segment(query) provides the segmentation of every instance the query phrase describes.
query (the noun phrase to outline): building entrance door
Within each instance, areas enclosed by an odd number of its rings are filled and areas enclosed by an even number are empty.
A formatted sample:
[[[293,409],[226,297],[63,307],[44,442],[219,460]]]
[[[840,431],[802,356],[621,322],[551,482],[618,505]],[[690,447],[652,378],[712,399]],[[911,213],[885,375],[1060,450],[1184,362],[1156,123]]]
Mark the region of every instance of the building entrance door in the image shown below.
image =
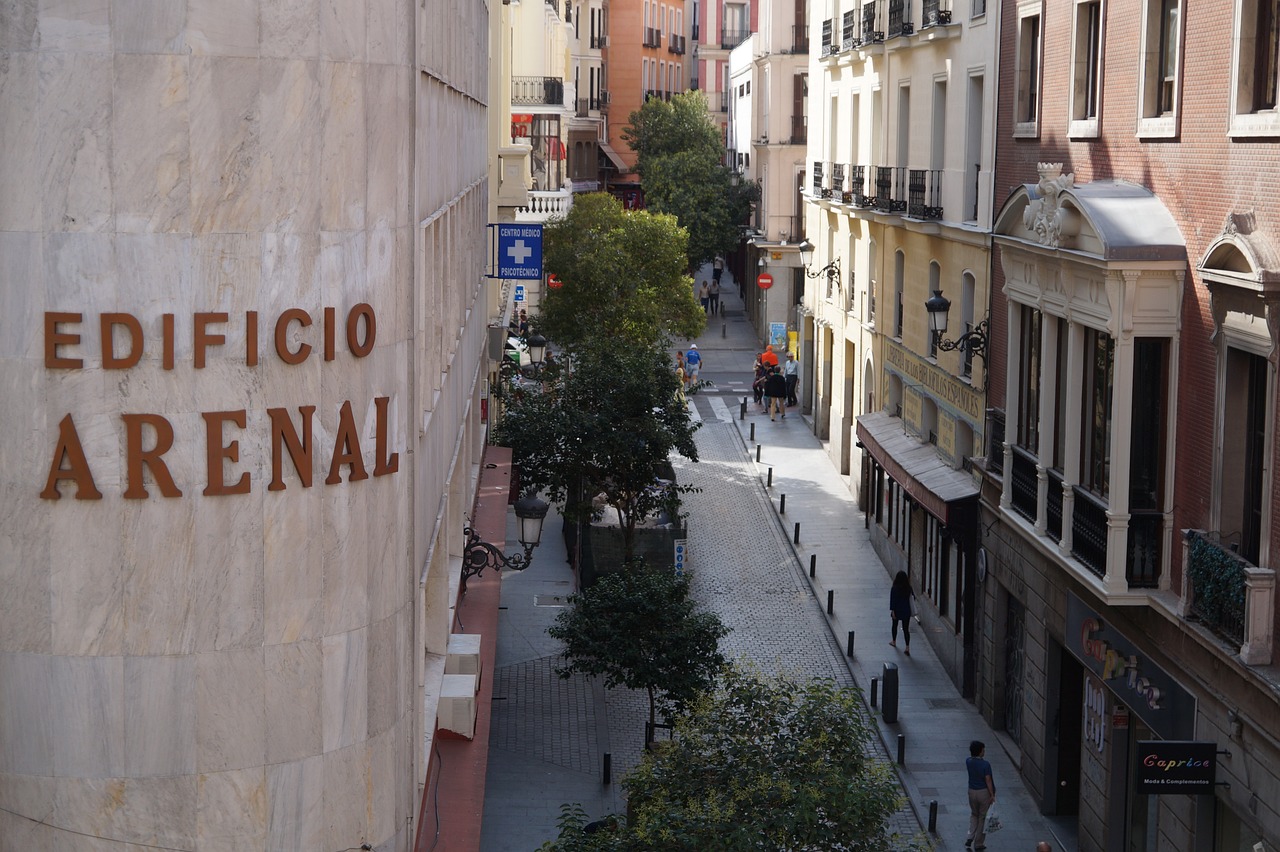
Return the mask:
[[[1052,805],[1052,813],[1059,815],[1076,815],[1079,811],[1084,669],[1077,659],[1059,646],[1059,666],[1058,693],[1051,732],[1051,749],[1056,752],[1056,800]]]

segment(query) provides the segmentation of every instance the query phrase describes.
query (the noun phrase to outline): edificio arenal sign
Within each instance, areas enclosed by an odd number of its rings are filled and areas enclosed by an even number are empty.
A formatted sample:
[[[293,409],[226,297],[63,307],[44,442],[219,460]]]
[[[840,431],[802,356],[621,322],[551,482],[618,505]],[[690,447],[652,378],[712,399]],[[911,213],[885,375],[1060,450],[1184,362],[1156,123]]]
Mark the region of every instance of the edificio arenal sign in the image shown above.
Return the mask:
[[[126,499],[148,499],[151,495],[143,479],[144,468],[150,471],[155,490],[165,498],[183,497],[183,490],[174,480],[164,459],[175,439],[172,423],[161,413],[121,413],[126,439]],[[145,351],[158,354],[162,371],[175,369],[176,315],[162,313],[158,339],[145,337],[140,319],[129,313],[102,313],[96,318],[101,338],[101,365],[104,370],[127,370],[139,364]],[[287,365],[299,365],[314,356],[330,362],[337,358],[338,321],[336,308],[324,307],[315,316],[300,308],[285,309],[268,324],[274,343],[274,356]],[[226,477],[226,464],[239,462],[239,444],[231,430],[247,428],[246,409],[201,412],[206,434],[206,485],[200,494],[207,496],[245,494],[251,491],[252,476],[246,471]],[[313,426],[314,404],[297,407],[297,422],[287,408],[270,408],[272,476],[266,490],[285,491],[282,473],[286,453],[303,488],[311,488],[314,453]],[[60,500],[60,483],[73,485],[75,500],[101,500],[72,412],[60,420],[42,498]],[[86,317],[73,311],[44,313],[44,366],[51,370],[78,370],[84,367],[78,348]],[[343,482],[342,466],[348,467],[346,482],[368,479],[351,400],[340,406],[326,485]],[[193,367],[198,370],[205,368],[210,349],[224,347],[230,315],[224,312],[196,312],[190,326]],[[345,339],[350,356],[363,359],[372,351],[376,337],[376,315],[369,303],[352,306],[345,316]],[[388,397],[375,397],[374,478],[398,472],[398,453],[388,451]],[[243,362],[248,367],[259,366],[260,313],[248,310],[233,321],[242,324],[244,341]],[[318,318],[321,328],[307,335],[294,347],[290,345],[290,330],[311,328]]]
[[[1159,740],[1161,741],[1140,741],[1136,744],[1135,789],[1137,793],[1158,794],[1214,794],[1216,781],[1217,745],[1213,742]]]

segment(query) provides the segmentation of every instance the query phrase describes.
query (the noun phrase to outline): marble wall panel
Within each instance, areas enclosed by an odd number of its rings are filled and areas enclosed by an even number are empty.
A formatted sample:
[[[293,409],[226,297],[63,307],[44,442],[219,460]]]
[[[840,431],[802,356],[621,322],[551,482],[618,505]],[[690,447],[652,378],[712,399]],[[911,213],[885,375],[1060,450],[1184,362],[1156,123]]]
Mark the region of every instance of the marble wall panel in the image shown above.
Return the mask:
[[[83,849],[94,850],[160,848],[195,848],[195,832],[196,778],[190,777],[138,779],[113,778],[89,779],[57,778],[51,799],[53,811],[47,819],[51,824],[87,835],[111,839],[87,844],[87,837],[76,837],[73,848],[67,844],[67,831],[50,831],[34,849]]]
[[[408,68],[412,64],[414,21],[412,4],[394,2],[368,3],[366,25],[366,55],[370,64],[391,64]]]
[[[395,752],[400,745],[393,733],[389,731],[371,739],[369,744],[370,778],[367,795],[367,818],[371,837],[391,837],[397,826],[395,819],[396,762]]]
[[[404,706],[398,703],[400,685],[395,681],[400,671],[395,631],[400,622],[393,616],[373,623],[369,628],[368,679],[367,695],[368,699],[368,737],[384,735],[401,716]]]
[[[313,233],[319,225],[321,172],[320,147],[319,63],[307,61],[260,61],[261,83],[261,122],[260,155],[256,178],[262,206],[262,227],[266,232]]]
[[[83,657],[56,656],[46,659],[52,700],[48,708],[53,744],[53,774],[93,778],[107,778],[124,774],[123,658],[117,656]]]
[[[117,310],[119,303],[116,247],[110,235],[102,233],[54,233],[45,234],[42,243],[42,280],[45,285],[45,311],[83,313],[83,322],[77,327],[62,327],[62,331],[78,331],[81,335],[81,346],[62,346],[59,351],[59,356],[83,358],[87,367],[97,357],[87,345],[100,313]],[[40,345],[43,352],[43,327],[40,327]]]
[[[118,53],[161,54],[187,54],[185,35],[187,16],[187,5],[185,0],[111,0],[111,31],[113,48]]]
[[[324,758],[318,755],[303,760],[274,764],[267,767],[269,807],[266,849],[270,852],[294,852],[301,850],[326,848],[326,821],[323,814],[325,781]]]
[[[258,23],[259,0],[187,0],[187,19],[186,42],[192,55],[202,55],[236,57],[255,57],[258,53],[259,34]]]
[[[0,621],[0,652],[28,651],[49,654],[52,650],[52,598],[49,569],[52,550],[49,537],[50,521],[47,512],[31,511],[43,482],[34,479],[29,482],[20,481],[0,483],[0,529],[6,531],[0,535],[0,587],[3,591],[4,614]],[[21,687],[25,681],[0,679],[0,696]],[[6,390],[0,382],[0,395]]]
[[[370,618],[379,622],[389,618],[413,596],[415,583],[411,579],[411,556],[407,543],[395,536],[374,536],[371,542],[374,549],[369,562],[369,596]],[[410,502],[404,498],[404,489],[394,482],[395,478],[406,475],[409,456],[402,447],[395,445],[400,454],[401,473],[395,474],[391,479],[380,482],[374,494],[376,502],[371,521],[377,528],[386,529],[395,528],[394,523],[400,513],[401,504]]]
[[[343,63],[328,63],[320,66],[322,124],[321,161],[323,165],[321,192],[321,228],[325,230],[344,230],[363,228],[365,220],[365,183],[367,172],[367,154],[365,147],[364,69],[360,66]]]
[[[403,92],[398,83],[407,71],[399,67],[387,65],[370,65],[366,67],[365,87],[367,168],[367,226],[375,229],[380,226],[400,224],[402,215],[396,206],[400,200],[400,185],[408,182],[409,177],[401,167],[412,138],[412,129],[409,124],[409,112],[403,109]]]
[[[260,199],[254,180],[254,166],[259,156],[259,82],[258,65],[254,60],[230,57],[193,56],[190,61],[191,209],[192,230],[195,234],[218,233],[245,233],[255,231],[260,218]],[[219,8],[221,0],[200,0],[212,14]]]
[[[265,482],[260,481],[259,486],[248,494],[205,498],[208,505],[201,507],[201,528],[195,542],[198,568],[194,576],[191,600],[208,614],[196,618],[198,647],[222,649],[261,647],[263,640],[263,596],[262,503],[266,496]]]
[[[122,521],[121,550],[130,556],[121,562],[124,592],[123,607],[126,621],[124,649],[126,653],[140,655],[192,654],[197,651],[212,649],[212,641],[204,620],[213,617],[207,612],[208,602],[197,599],[198,574],[209,569],[198,561],[194,528],[194,505],[192,499],[167,499],[156,496],[128,508]],[[190,493],[190,482],[184,481],[178,486]]]
[[[178,55],[116,55],[114,62],[115,85],[118,96],[112,118],[112,179],[116,230],[120,232],[185,232],[190,230],[189,208],[190,192],[188,59]]]
[[[121,568],[122,552],[119,539],[111,535],[84,535],[85,531],[100,529],[102,501],[82,501],[64,498],[55,503],[51,515],[52,539],[59,544],[52,550],[49,570],[52,622],[52,653],[73,655],[92,654],[110,655],[122,653],[124,645],[124,585]]]
[[[326,753],[323,757],[324,773],[323,810],[328,847],[341,848],[338,844],[356,847],[368,836],[366,799],[370,766],[370,757],[367,744],[361,744]]]
[[[44,848],[42,837],[48,838],[49,830],[39,825],[40,821],[49,820],[53,817],[56,782],[51,776],[18,775],[0,771],[0,801],[9,811],[0,810],[0,848],[7,852],[25,852]]]
[[[270,493],[263,503],[264,623],[264,640],[268,645],[297,642],[322,636],[324,620],[324,570],[318,518],[319,508],[324,501],[316,489],[322,487],[323,472],[315,471],[312,490],[303,492],[290,462],[284,461],[285,491]]]
[[[322,640],[323,670],[322,732],[325,752],[331,752],[365,741],[368,731],[368,690],[369,666],[368,630],[364,628],[326,637]]]
[[[320,0],[277,0],[274,2],[261,4],[260,13],[260,55],[265,58],[313,59],[319,57],[320,25]]]
[[[281,645],[267,645],[264,650],[266,667],[266,764],[290,763],[323,752],[321,709],[322,692],[318,685],[323,683],[323,659],[320,642],[305,640]]]
[[[330,635],[356,629],[368,623],[368,564],[364,544],[368,536],[367,519],[361,509],[365,505],[353,496],[356,489],[368,487],[369,481],[354,483],[346,482],[348,465],[341,468],[345,485],[326,486],[324,521],[322,528],[322,541],[324,565],[324,633]],[[331,407],[326,426],[336,423],[336,414]],[[323,445],[332,447],[332,437]]]
[[[368,236],[366,231],[326,231],[321,233],[320,254],[317,265],[317,284],[327,305],[337,306],[342,315],[352,306],[362,302],[370,302],[379,318],[386,316],[387,310],[381,308],[380,301],[369,290],[366,271],[366,255]],[[348,352],[344,333],[339,336],[339,351]],[[374,353],[378,352],[378,344],[376,339]],[[345,362],[343,368],[350,367]]]
[[[265,751],[265,714],[264,651],[260,649],[220,651],[200,654],[196,656],[197,676],[195,699],[197,706],[197,772],[212,773],[260,765]]]
[[[247,769],[203,774],[199,776],[197,810],[197,830],[196,847],[203,852],[240,852],[247,849],[261,849],[265,845],[267,820],[269,810],[266,773],[266,768],[261,766]]]
[[[191,775],[196,770],[196,707],[190,699],[195,689],[195,658],[189,655],[124,657],[124,728],[125,772],[132,777]]]
[[[137,317],[143,329],[143,359],[139,367],[125,371],[131,376],[160,371],[163,350],[162,331],[162,314],[173,313],[175,325],[174,356],[178,369],[189,369],[192,349],[191,318],[196,308],[192,296],[193,240],[186,234],[138,233],[117,235],[113,241],[117,308]],[[171,378],[178,389],[185,389],[185,396],[175,396],[175,390],[166,391],[166,400],[193,399],[191,375],[175,380],[176,371],[165,371],[163,375]],[[101,351],[97,319],[93,317],[91,322],[81,328],[95,351]],[[117,345],[123,351],[123,342]]]
[[[321,50],[323,59],[338,62],[355,62],[365,60],[366,34],[366,3],[355,0],[321,0]]]
[[[32,51],[38,46],[39,0],[5,0],[0,5],[0,51]]]
[[[42,227],[43,186],[41,181],[45,158],[40,142],[39,55],[34,53],[10,53],[5,55],[0,70],[0,149],[6,153],[0,159],[0,194],[6,200],[0,206],[0,231],[36,231]],[[12,30],[0,25],[0,42],[7,41]]]
[[[41,50],[73,52],[104,53],[110,48],[110,35],[109,0],[42,0],[39,4],[39,42]]]
[[[0,652],[0,684],[4,697],[4,710],[0,714],[0,772],[35,775],[50,774],[53,763],[53,720],[50,713],[53,702],[50,657],[43,654]]]
[[[40,108],[37,144],[42,156],[41,181],[43,226],[46,231],[104,231],[113,227],[110,164],[111,159],[112,61],[108,55],[68,54],[41,52],[39,104],[57,104],[57,109]]]

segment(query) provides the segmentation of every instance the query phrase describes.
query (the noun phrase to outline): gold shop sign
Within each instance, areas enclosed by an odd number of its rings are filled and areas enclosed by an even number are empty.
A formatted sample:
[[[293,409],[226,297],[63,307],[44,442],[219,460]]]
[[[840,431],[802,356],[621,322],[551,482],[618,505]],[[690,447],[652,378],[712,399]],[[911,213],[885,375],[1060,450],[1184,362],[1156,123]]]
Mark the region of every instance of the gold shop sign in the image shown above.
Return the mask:
[[[936,400],[945,404],[961,414],[974,425],[980,427],[983,421],[984,396],[965,383],[961,381],[936,365],[919,357],[896,342],[885,339],[885,350],[886,368],[901,375],[912,383],[920,386]]]

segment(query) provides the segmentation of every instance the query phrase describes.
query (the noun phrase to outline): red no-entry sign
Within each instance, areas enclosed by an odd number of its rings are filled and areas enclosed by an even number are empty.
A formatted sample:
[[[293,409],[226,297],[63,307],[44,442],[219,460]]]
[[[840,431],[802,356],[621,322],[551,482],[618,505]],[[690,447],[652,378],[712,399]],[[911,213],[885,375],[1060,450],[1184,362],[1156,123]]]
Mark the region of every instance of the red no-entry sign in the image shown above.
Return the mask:
[[[758,288],[767,290],[773,286],[773,278],[771,274],[767,273],[761,273],[757,279]]]

